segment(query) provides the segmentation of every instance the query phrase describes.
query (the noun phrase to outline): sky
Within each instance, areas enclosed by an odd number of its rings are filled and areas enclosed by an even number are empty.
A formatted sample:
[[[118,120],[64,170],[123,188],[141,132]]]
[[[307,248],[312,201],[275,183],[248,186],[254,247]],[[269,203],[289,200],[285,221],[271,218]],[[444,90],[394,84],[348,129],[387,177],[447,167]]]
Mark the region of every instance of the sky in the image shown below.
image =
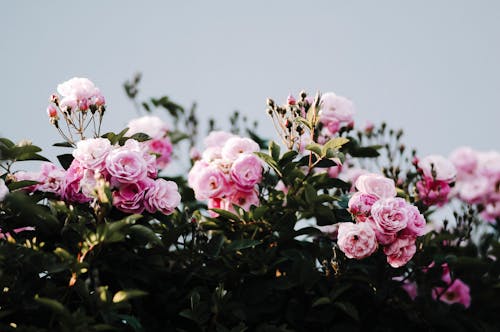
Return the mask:
[[[103,126],[105,130],[120,131],[137,113],[123,91],[122,84],[137,72],[143,73],[140,98],[165,95],[186,106],[196,101],[202,121],[215,116],[222,127],[229,128],[227,117],[236,109],[252,120],[258,120],[261,136],[278,140],[265,110],[267,96],[284,103],[288,94],[305,90],[311,93],[333,91],[352,100],[356,106],[356,124],[387,122],[392,127],[405,129],[406,144],[417,148],[421,155],[435,153],[447,155],[457,146],[467,145],[480,150],[500,149],[500,1],[388,1],[172,1],[3,1],[0,7],[0,90],[1,110],[0,135],[16,141],[27,139],[40,146],[49,158],[67,151],[51,147],[52,143],[61,141],[55,129],[49,124],[46,113],[48,96],[55,91],[58,84],[75,76],[90,78],[105,95],[108,107]]]

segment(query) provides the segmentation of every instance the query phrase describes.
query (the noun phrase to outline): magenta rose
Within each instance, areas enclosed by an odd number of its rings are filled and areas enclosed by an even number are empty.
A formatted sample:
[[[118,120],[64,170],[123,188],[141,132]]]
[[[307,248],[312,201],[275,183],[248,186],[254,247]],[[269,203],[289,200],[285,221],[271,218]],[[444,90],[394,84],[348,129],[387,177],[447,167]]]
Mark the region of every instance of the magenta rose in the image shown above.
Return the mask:
[[[374,203],[371,210],[372,217],[379,231],[386,234],[394,234],[402,230],[407,227],[409,216],[408,208],[410,205],[403,198],[385,198]]]
[[[151,213],[158,211],[166,215],[171,214],[180,203],[181,197],[178,191],[178,187],[176,183],[172,181],[168,181],[160,178],[153,182],[149,188],[145,196],[145,201],[144,201],[146,210]]]
[[[169,138],[165,137],[166,138],[153,139],[148,142],[149,152],[156,156],[156,168],[161,169],[165,168],[168,164],[170,162],[173,148]]]
[[[440,180],[436,180],[430,177],[424,176],[424,178],[416,183],[417,188],[419,197],[427,206],[437,205],[438,206],[442,206],[448,202],[448,197],[451,189],[449,184],[445,181]]]
[[[66,172],[62,187],[62,193],[61,195],[64,200],[71,202],[83,203],[91,201],[91,198],[82,193],[81,186],[80,182],[84,175],[85,169],[78,161],[79,160],[74,159],[72,163]]]
[[[250,191],[254,189],[255,185],[259,183],[262,179],[262,164],[259,158],[251,153],[246,155],[242,155],[236,159],[233,163],[231,167],[230,174],[232,179],[239,190],[246,191]]]
[[[402,236],[397,238],[394,242],[384,248],[383,250],[387,257],[387,261],[392,267],[397,268],[405,265],[412,258],[416,251],[415,237],[409,236]]]
[[[120,210],[127,213],[137,213],[139,214],[143,212],[145,208],[144,199],[146,190],[152,185],[151,180],[147,181],[140,181],[132,183],[122,183],[113,193],[113,205]]]
[[[341,250],[348,258],[361,259],[365,258],[374,253],[377,248],[377,242],[375,233],[371,227],[366,223],[358,223],[356,224],[347,222],[345,223],[340,223],[338,230],[338,245]]]
[[[461,280],[457,278],[458,279],[453,280],[449,286],[445,288],[441,287],[437,287],[433,288],[432,292],[432,296],[434,300],[439,300],[445,303],[450,304],[458,303],[462,304],[466,309],[471,305],[470,287]]]
[[[356,181],[355,186],[359,191],[368,194],[373,195],[379,198],[390,198],[396,196],[396,188],[393,180],[385,177],[381,175],[373,173],[369,173],[367,174],[363,174],[358,177]]]

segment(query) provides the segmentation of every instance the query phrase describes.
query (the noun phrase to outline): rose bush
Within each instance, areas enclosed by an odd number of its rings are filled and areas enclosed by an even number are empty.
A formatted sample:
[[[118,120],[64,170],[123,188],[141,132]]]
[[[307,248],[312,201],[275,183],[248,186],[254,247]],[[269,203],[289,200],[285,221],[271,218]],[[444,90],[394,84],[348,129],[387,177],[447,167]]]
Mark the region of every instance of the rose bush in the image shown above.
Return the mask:
[[[54,144],[69,151],[58,156],[59,166],[43,157],[38,146],[25,142],[16,143],[0,137],[1,174],[0,187],[0,326],[2,331],[343,331],[498,331],[500,256],[499,232],[500,208],[500,154],[463,148],[452,153],[449,159],[439,155],[420,156],[402,143],[402,131],[389,129],[385,124],[356,127],[353,102],[332,92],[310,98],[304,91],[296,98],[290,95],[283,104],[267,100],[267,111],[277,130],[279,143],[263,139],[236,116],[231,117],[231,132],[211,130],[204,140],[204,150],[198,150],[198,123],[194,106],[188,110],[165,96],[142,101],[137,100],[139,77],[125,84],[126,94],[149,114],[132,120],[120,133],[100,133],[103,116],[112,116],[99,89],[88,79],[74,78],[59,85],[47,110],[48,119],[65,141]],[[177,175],[171,173],[169,165],[189,155],[190,168]],[[40,161],[37,172],[21,171],[24,160]],[[442,206],[454,212],[443,217]]]

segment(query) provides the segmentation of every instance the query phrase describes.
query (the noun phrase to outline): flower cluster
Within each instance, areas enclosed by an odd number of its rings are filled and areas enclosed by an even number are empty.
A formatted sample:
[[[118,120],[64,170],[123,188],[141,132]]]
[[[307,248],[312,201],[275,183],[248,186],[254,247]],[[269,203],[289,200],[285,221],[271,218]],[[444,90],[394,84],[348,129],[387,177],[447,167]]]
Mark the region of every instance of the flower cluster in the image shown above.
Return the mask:
[[[159,212],[170,215],[179,204],[181,198],[176,184],[157,177],[156,158],[148,152],[148,146],[133,139],[127,140],[123,146],[112,145],[108,139],[102,138],[81,140],[76,144],[76,148],[73,152],[74,159],[67,170],[58,167],[51,163],[43,163],[39,173],[17,172],[15,176],[16,180],[31,180],[39,183],[28,188],[32,191],[39,191],[52,193],[68,202],[81,203],[87,203],[97,198],[99,189],[109,185],[112,193],[113,205],[121,211],[129,213],[141,213],[145,210],[151,213]]]
[[[248,138],[244,138],[225,132],[215,131],[206,137],[204,142],[206,147],[200,160],[196,161],[188,175],[189,186],[193,189],[198,200],[208,200],[208,207],[234,211],[233,204],[249,211],[250,205],[259,205],[259,199],[256,187],[262,179],[262,162],[254,153],[260,149],[256,142]]]
[[[399,267],[404,265],[412,258],[416,251],[415,241],[417,237],[424,234],[426,222],[423,216],[417,208],[403,199],[396,196],[396,190],[394,181],[377,174],[371,173],[360,175],[356,181],[355,186],[358,191],[353,194],[348,203],[349,209],[357,223],[341,223],[338,230],[338,246],[350,258],[361,259],[369,256],[374,253],[379,245],[383,246],[383,251],[387,257],[387,262],[393,267]]]
[[[133,135],[139,133],[147,134],[152,139],[147,141],[149,152],[156,156],[156,166],[159,170],[164,168],[170,163],[173,147],[172,149],[172,144],[168,135],[168,125],[157,116],[142,116],[144,117],[137,118],[130,121],[127,126],[129,128],[127,132],[128,135]]]
[[[416,161],[419,171],[422,175],[422,179],[416,183],[419,196],[423,203],[429,206],[433,205],[442,206],[448,202],[451,189],[451,185],[455,180],[457,172],[455,166],[446,158],[440,155],[430,155],[418,161]]]
[[[478,204],[482,206],[482,217],[489,221],[493,221],[500,217],[500,154],[496,151],[480,152],[467,147],[462,147],[452,152],[450,159],[457,169],[457,177],[455,189],[456,195],[462,200],[469,204]]]
[[[87,128],[91,127],[93,131],[94,137],[98,137],[103,114],[105,110],[105,99],[98,88],[89,79],[84,78],[75,77],[58,85],[57,90],[58,94],[52,94],[49,99],[50,103],[47,109],[47,114],[51,123],[56,127],[63,138],[69,143],[74,145],[75,141],[74,136],[84,139]],[[64,118],[68,130],[66,133],[60,128],[59,124],[60,114]]]

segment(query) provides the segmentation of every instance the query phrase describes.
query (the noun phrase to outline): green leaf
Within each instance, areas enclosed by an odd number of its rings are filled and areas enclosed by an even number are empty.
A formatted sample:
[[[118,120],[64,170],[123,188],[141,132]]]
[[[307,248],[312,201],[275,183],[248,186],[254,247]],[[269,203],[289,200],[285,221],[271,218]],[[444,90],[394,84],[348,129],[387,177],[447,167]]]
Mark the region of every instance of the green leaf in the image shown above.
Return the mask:
[[[217,257],[219,254],[225,239],[223,235],[219,233],[215,233],[212,237],[207,244],[206,250],[206,254],[209,256],[213,257]]]
[[[306,203],[314,205],[315,201],[316,203],[317,196],[317,192],[315,188],[311,185],[310,184],[306,184],[304,189],[305,193],[305,197]]]
[[[345,144],[349,142],[349,139],[348,139],[344,137],[338,137],[331,139],[323,145],[323,151],[325,151],[328,149],[337,150]]]
[[[114,294],[112,301],[114,303],[119,303],[121,302],[130,300],[130,299],[144,296],[148,295],[148,293],[144,291],[136,289],[132,289],[128,290],[121,290]]]
[[[321,145],[318,144],[313,142],[313,143],[308,144],[305,148],[305,149],[313,152],[319,156],[323,155],[322,154],[322,149]]]
[[[322,297],[313,302],[312,306],[313,308],[318,306],[323,305],[330,304],[331,302],[330,298],[326,297]]]
[[[261,243],[262,242],[258,240],[246,239],[240,239],[242,240],[237,240],[233,241],[228,245],[226,246],[225,251],[236,251],[248,248],[253,247]]]
[[[11,148],[15,146],[15,143],[10,140],[6,138],[0,138],[0,143],[4,144],[7,148]]]
[[[148,135],[144,133],[136,133],[129,137],[131,139],[133,139],[140,142],[143,142],[151,139],[152,138]]]
[[[48,298],[42,297],[37,296],[36,294],[34,300],[39,303],[53,311],[55,313],[64,316],[68,316],[70,315],[69,311],[65,308],[63,304],[56,300]]]
[[[297,122],[305,126],[310,129],[312,129],[312,126],[310,122],[305,119],[301,117],[298,117],[294,120]]]
[[[336,302],[332,305],[342,311],[354,320],[359,321],[360,320],[359,316],[359,312],[353,304],[349,302]]]
[[[220,216],[225,218],[231,220],[237,221],[240,220],[240,217],[226,210],[214,208],[213,208],[209,210],[211,210],[215,212]]]
[[[66,170],[68,169],[73,161],[74,158],[72,154],[61,154],[63,155],[58,155],[57,158],[59,161],[62,167]]]
[[[9,191],[13,191],[22,188],[38,184],[40,182],[36,181],[26,180],[21,180],[23,181],[18,181],[9,183],[7,187],[9,188]]]
[[[272,157],[275,161],[278,161],[280,156],[280,146],[273,141],[271,141],[269,145],[269,151]]]
[[[256,152],[254,153],[258,156],[270,166],[278,175],[278,176],[282,177],[282,173],[276,161],[269,155],[265,153],[260,152]]]
[[[157,245],[162,245],[162,241],[161,240],[156,233],[149,228],[145,226],[141,225],[134,225],[129,228],[129,233],[133,236],[141,237],[142,238],[146,240],[150,243]]]
[[[58,147],[70,147],[70,148],[74,146],[71,143],[67,142],[60,142],[58,143],[53,144],[53,146]]]

